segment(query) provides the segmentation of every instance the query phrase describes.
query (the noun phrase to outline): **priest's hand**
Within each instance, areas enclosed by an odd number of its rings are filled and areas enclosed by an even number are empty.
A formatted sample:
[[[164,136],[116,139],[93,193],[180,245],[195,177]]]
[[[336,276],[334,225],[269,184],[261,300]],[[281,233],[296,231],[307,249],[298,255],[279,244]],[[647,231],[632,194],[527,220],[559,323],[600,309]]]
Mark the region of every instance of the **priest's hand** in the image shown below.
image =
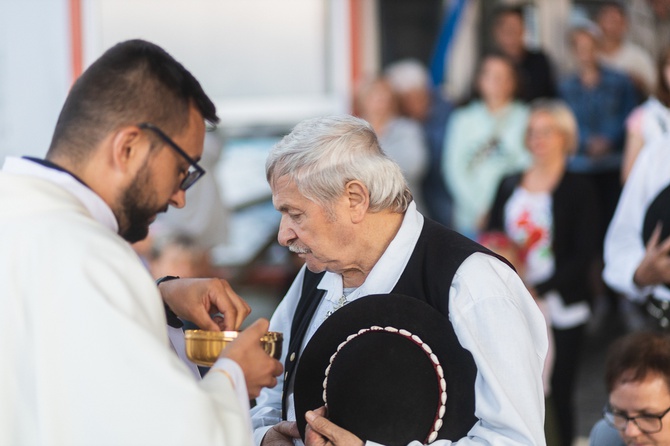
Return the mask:
[[[308,424],[306,428],[305,439],[305,446],[325,446],[329,445],[338,446],[363,446],[363,441],[350,432],[336,425],[325,418],[326,408],[323,406],[316,410],[306,412],[305,417]]]
[[[299,439],[300,435],[297,427],[297,423],[293,421],[282,421],[267,431],[261,443],[261,446],[293,446],[294,444],[293,439]]]
[[[251,311],[249,305],[238,295],[234,291],[226,280],[216,278],[202,279],[177,279],[163,282],[158,286],[163,299],[173,312],[182,318],[194,323],[202,329],[215,331],[226,330],[237,330]],[[219,312],[224,315],[222,325],[218,325],[210,316]]]
[[[269,325],[268,320],[261,318],[244,330],[239,333],[236,340],[222,351],[221,356],[235,361],[243,371],[250,400],[258,397],[263,387],[274,387],[277,383],[277,377],[283,372],[283,368],[280,362],[269,355],[264,350],[260,341],[261,337],[267,332]]]
[[[660,237],[662,227],[659,222],[655,228],[647,243],[644,257],[640,264],[636,270],[633,279],[635,284],[640,287],[665,283],[670,283],[670,236],[661,242]]]

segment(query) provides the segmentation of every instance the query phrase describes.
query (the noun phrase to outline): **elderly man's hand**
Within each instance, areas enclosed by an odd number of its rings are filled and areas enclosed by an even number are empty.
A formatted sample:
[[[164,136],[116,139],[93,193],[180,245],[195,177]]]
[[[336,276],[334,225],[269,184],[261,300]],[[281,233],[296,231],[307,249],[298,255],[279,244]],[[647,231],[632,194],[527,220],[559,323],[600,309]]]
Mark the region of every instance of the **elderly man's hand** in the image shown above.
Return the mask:
[[[224,330],[237,330],[243,321],[251,313],[251,308],[240,296],[235,293],[229,283],[222,279],[214,278],[210,279],[178,279],[162,282],[159,287],[163,300],[178,316],[194,323],[203,329],[215,331]],[[222,326],[218,325],[210,316],[219,312],[224,315]]]
[[[277,383],[276,377],[280,375],[283,371],[283,365],[278,361],[266,353],[260,341],[261,337],[267,332],[269,324],[268,320],[261,318],[255,322],[246,329],[240,332],[236,340],[223,350],[220,356],[234,360],[240,367],[244,374],[250,400],[258,397],[263,387],[274,387]]]
[[[299,439],[300,437],[296,422],[292,421],[282,421],[267,431],[261,443],[261,446],[293,446],[294,444],[293,439]]]
[[[670,237],[660,242],[660,236],[662,227],[660,222],[655,228],[647,243],[645,255],[634,275],[634,279],[635,284],[641,287],[651,285],[655,285],[663,283],[670,283]]]
[[[323,406],[315,411],[308,411],[305,416],[306,420],[308,424],[306,428],[305,441],[305,446],[324,446],[328,445],[339,446],[363,446],[363,441],[350,432],[336,425],[325,418],[326,409]]]

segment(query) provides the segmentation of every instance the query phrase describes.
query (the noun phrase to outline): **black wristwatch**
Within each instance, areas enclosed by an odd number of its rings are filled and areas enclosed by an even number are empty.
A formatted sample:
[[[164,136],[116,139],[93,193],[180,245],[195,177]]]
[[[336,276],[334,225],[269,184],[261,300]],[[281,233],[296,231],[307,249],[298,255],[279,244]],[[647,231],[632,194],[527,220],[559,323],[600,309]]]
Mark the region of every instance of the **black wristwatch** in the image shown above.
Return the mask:
[[[161,277],[160,278],[156,280],[156,286],[157,286],[164,282],[177,279],[181,278],[178,276],[172,276],[169,275]]]

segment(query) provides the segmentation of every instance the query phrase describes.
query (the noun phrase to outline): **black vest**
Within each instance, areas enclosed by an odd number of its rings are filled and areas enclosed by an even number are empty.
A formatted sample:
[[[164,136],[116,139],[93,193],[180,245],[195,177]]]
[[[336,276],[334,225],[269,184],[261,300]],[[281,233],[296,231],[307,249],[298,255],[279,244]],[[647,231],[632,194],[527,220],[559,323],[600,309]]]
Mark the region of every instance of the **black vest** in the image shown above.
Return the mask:
[[[425,219],[422,231],[407,265],[392,292],[414,297],[427,303],[449,318],[449,291],[455,273],[465,259],[475,252],[480,252],[496,256],[508,264],[506,260],[469,239],[430,220]],[[439,438],[455,441],[466,436],[476,422],[474,388],[477,369],[471,354],[461,346],[450,322],[444,329],[450,346],[449,357],[451,361],[443,365],[448,395],[444,419],[446,424],[439,432]],[[313,316],[325,292],[316,288],[324,273],[314,274],[307,270],[304,279],[301,296],[295,312],[291,329],[291,335],[285,368],[284,390],[282,394],[282,417],[286,420],[287,386],[295,370],[302,343]]]

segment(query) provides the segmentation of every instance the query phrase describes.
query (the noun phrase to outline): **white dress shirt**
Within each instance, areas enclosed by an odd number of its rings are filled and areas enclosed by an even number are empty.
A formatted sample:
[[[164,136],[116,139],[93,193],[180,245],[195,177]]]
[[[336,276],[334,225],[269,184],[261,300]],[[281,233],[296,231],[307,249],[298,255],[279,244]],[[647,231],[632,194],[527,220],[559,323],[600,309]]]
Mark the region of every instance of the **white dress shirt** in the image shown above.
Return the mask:
[[[548,347],[546,323],[539,309],[519,278],[509,267],[494,257],[476,252],[465,260],[456,273],[451,285],[449,299],[449,317],[461,345],[472,353],[477,369],[475,385],[475,415],[479,420],[466,437],[455,442],[441,440],[431,443],[437,446],[456,445],[544,445],[544,397],[541,377],[544,359]],[[372,294],[390,293],[406,266],[423,227],[423,217],[411,202],[397,234],[361,286],[347,297],[349,301]],[[281,421],[281,394],[284,381],[281,377],[277,386],[272,389],[263,389],[252,412],[252,419],[256,444],[260,444],[264,435],[271,426]],[[304,266],[270,320],[270,330],[284,332],[284,344],[288,346],[293,315],[300,297],[304,273]],[[342,294],[342,277],[327,271],[317,288],[326,290],[326,294],[317,310],[303,342],[303,348]],[[288,420],[295,420],[292,383],[288,390]],[[282,362],[286,359],[286,348],[283,353]],[[411,446],[421,445],[417,440]]]
[[[670,138],[666,137],[652,141],[642,149],[623,188],[616,210],[605,237],[603,278],[610,287],[634,300],[640,301],[650,294],[660,299],[670,300],[670,290],[663,286],[638,287],[633,280],[634,274],[644,257],[646,249],[642,236],[642,229],[647,209],[660,192],[670,184]]]

